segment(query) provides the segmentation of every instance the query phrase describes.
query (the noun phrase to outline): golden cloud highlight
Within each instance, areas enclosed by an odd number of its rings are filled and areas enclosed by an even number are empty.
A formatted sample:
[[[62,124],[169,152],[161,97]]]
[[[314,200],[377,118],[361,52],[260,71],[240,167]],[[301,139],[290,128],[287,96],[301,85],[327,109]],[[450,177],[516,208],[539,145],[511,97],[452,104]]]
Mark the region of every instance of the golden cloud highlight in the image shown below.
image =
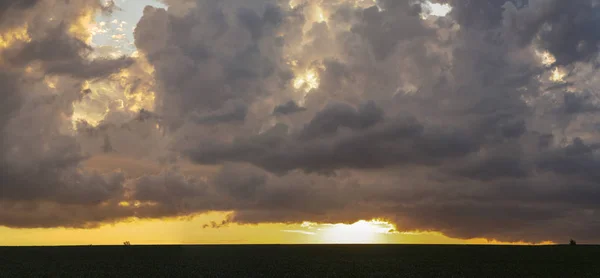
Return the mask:
[[[95,21],[94,19],[95,11],[90,9],[90,10],[83,11],[75,21],[69,28],[69,33],[76,38],[89,44],[92,42],[92,37],[93,37],[92,33]]]
[[[118,111],[128,114],[132,117],[141,110],[154,111],[155,105],[156,95],[154,91],[155,82],[153,77],[154,69],[148,62],[145,57],[136,53],[133,57],[137,60],[131,67],[126,68],[104,80],[90,81],[85,82],[81,90],[87,93],[82,100],[74,104],[74,111],[72,119],[75,128],[77,121],[85,121],[92,126],[96,126],[102,122],[111,111]]]
[[[12,29],[8,31],[3,34],[0,34],[0,50],[2,50],[8,48],[15,43],[20,41],[23,42],[28,42],[32,41],[28,33],[28,27],[26,23],[24,26],[19,27]]]

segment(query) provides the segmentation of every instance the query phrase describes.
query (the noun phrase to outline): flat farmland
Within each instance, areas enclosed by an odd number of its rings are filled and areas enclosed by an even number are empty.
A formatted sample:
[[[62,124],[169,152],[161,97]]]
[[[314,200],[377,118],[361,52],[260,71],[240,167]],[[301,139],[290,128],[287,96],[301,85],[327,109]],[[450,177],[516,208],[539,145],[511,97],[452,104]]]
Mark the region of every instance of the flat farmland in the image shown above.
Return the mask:
[[[0,277],[600,277],[600,246],[502,246],[416,245],[264,245],[142,246],[126,246],[25,247],[0,247]]]

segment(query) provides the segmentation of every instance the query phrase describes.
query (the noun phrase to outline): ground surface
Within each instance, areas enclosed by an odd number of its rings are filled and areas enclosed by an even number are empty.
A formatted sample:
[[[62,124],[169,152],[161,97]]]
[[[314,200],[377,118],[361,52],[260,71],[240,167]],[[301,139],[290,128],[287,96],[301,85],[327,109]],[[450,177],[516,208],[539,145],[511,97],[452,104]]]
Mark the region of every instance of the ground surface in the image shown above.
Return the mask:
[[[380,245],[271,245],[267,246],[127,246],[59,247],[0,247],[0,277],[600,277],[600,246],[543,246],[539,247],[489,246]]]

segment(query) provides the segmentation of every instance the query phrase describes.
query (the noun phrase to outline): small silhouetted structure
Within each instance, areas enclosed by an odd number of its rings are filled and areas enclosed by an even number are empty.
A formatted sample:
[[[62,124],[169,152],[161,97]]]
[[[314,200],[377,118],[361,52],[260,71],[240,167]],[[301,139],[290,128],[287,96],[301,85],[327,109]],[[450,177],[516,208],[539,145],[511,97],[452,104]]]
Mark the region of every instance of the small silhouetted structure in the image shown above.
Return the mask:
[[[569,244],[570,246],[574,246],[577,245],[576,241],[572,239],[571,239]]]
[[[130,246],[132,244],[128,241],[126,241],[122,243],[126,246]]]

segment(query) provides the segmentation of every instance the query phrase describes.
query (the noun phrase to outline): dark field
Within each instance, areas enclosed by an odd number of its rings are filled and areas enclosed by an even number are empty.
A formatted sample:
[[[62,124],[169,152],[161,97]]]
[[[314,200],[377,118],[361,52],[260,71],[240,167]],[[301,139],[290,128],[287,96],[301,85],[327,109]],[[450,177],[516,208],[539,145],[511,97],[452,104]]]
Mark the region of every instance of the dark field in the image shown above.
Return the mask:
[[[543,246],[539,247],[487,246],[391,245],[263,245],[249,246],[109,246],[77,247],[0,247],[0,277],[600,277],[600,246]]]

